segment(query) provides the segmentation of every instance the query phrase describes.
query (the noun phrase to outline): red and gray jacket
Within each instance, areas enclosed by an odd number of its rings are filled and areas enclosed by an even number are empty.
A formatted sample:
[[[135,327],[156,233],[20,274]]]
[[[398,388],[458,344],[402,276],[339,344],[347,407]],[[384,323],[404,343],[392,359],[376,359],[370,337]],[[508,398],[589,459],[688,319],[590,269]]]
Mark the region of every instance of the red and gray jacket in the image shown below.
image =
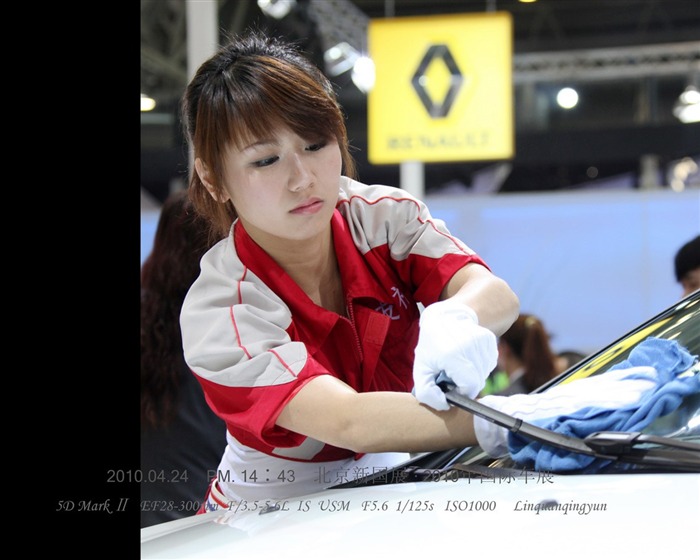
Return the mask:
[[[339,199],[332,220],[333,237],[348,310],[347,318],[317,306],[249,236],[238,221],[233,225],[231,234],[208,251],[201,261],[201,273],[186,297],[181,314],[184,353],[188,364],[201,383],[210,406],[224,420],[231,435],[241,444],[269,455],[301,461],[331,461],[354,456],[354,452],[330,446],[274,425],[283,407],[309,380],[318,375],[332,375],[359,391],[411,391],[413,355],[418,335],[419,306],[435,302],[448,281],[458,269],[473,261],[487,266],[467,245],[451,236],[443,221],[433,219],[424,204],[401,189],[379,185],[368,186],[342,176]]]

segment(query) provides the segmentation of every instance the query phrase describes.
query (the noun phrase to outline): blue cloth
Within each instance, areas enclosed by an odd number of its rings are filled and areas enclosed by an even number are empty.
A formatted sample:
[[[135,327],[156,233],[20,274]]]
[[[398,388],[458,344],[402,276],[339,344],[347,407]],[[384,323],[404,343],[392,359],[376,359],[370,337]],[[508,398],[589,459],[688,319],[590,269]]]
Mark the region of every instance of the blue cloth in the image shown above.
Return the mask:
[[[628,359],[612,367],[608,371],[644,366],[651,366],[656,369],[657,376],[642,373],[628,377],[656,380],[655,386],[647,391],[639,402],[621,409],[607,410],[597,407],[588,407],[564,416],[534,421],[536,425],[565,435],[582,438],[598,431],[640,432],[655,420],[676,410],[686,396],[700,392],[700,374],[678,377],[692,366],[696,358],[675,341],[649,337],[632,350]],[[556,472],[569,471],[595,472],[611,461],[555,448],[511,432],[508,439],[509,452],[518,463],[533,466],[535,470]]]

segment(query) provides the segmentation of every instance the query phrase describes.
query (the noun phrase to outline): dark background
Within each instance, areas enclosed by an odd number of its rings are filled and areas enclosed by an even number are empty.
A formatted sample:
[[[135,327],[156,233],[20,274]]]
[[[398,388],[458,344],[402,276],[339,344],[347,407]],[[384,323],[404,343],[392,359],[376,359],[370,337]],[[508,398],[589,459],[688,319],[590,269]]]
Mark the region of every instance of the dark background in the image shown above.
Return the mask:
[[[700,155],[700,124],[681,124],[671,113],[679,95],[691,81],[700,86],[700,2],[693,0],[541,0],[526,5],[515,0],[299,0],[291,13],[279,21],[263,14],[255,0],[221,0],[218,9],[221,33],[236,33],[253,26],[284,35],[300,43],[321,67],[326,43],[337,38],[361,41],[368,18],[483,12],[493,10],[512,12],[514,32],[515,157],[510,161],[511,171],[500,186],[500,192],[543,191],[572,188],[589,181],[631,172],[639,177],[642,156],[652,155],[661,173],[674,160]],[[185,0],[142,0],[141,5],[141,89],[158,99],[157,111],[141,116],[141,186],[160,201],[187,176],[187,150],[181,133],[177,105],[187,81]],[[332,78],[348,118],[348,129],[363,182],[399,185],[399,165],[369,165],[366,136],[367,100],[346,74]],[[495,163],[479,161],[424,165],[426,193],[435,192],[450,183],[471,184],[475,172]],[[553,100],[557,90],[568,84],[579,89],[580,104],[571,112],[558,108]],[[547,56],[559,54],[564,62],[551,61]]]

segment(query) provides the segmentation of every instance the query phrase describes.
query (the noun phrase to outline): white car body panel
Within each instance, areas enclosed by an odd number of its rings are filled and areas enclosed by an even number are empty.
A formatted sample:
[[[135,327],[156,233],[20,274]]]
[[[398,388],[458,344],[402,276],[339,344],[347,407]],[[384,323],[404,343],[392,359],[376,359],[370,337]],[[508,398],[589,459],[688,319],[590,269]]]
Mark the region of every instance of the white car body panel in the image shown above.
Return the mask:
[[[536,473],[529,473],[530,479],[462,479],[457,481],[420,482],[334,490],[278,503],[280,510],[261,514],[262,502],[245,505],[255,511],[212,512],[141,529],[141,559],[296,558],[415,558],[473,557],[486,554],[494,558],[591,558],[591,553],[602,558],[687,558],[696,547],[700,523],[700,473],[661,474],[550,475],[549,481],[537,480]],[[561,509],[535,510],[536,504],[557,502]]]

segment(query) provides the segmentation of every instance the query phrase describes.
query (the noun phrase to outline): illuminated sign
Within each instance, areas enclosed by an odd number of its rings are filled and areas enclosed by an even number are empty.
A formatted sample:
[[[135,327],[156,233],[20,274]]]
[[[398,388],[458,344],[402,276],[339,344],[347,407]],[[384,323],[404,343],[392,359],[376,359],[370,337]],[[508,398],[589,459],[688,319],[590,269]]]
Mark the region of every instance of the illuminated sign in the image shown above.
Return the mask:
[[[400,163],[406,161],[434,162],[505,159],[512,158],[514,153],[512,65],[512,18],[506,11],[474,14],[380,19],[370,21],[368,30],[369,52],[376,66],[376,82],[368,97],[368,158],[372,164]]]

